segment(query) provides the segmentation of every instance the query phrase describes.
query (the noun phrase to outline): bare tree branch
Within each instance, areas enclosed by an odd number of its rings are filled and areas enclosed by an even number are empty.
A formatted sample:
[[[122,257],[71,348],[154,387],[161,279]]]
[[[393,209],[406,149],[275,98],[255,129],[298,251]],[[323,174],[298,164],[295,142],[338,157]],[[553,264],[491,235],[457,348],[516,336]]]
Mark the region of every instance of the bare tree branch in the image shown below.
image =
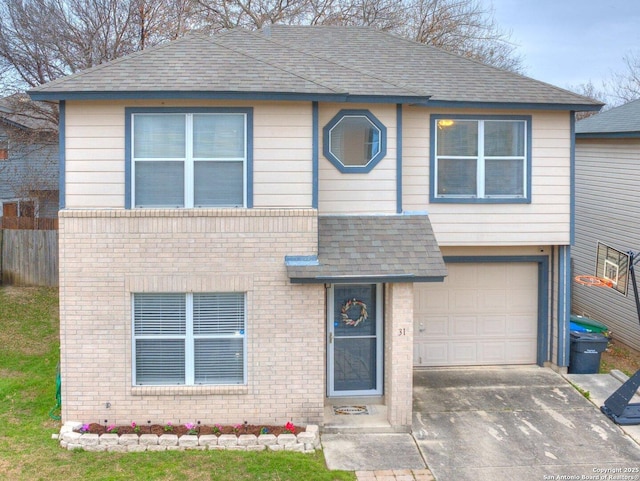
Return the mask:
[[[614,73],[611,79],[607,84],[610,90],[615,104],[619,105],[640,98],[640,51],[627,53],[623,58],[626,71],[619,73]]]

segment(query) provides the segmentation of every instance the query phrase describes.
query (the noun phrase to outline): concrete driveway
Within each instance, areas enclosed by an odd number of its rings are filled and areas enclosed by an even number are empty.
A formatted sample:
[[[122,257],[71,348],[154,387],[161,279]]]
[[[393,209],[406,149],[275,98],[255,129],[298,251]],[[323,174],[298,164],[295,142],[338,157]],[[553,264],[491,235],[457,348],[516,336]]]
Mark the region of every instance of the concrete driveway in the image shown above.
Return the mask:
[[[519,367],[493,368],[432,369],[414,372],[414,406],[413,433],[421,453],[438,481],[558,480],[563,479],[640,480],[640,447],[562,377],[550,369],[535,367]]]

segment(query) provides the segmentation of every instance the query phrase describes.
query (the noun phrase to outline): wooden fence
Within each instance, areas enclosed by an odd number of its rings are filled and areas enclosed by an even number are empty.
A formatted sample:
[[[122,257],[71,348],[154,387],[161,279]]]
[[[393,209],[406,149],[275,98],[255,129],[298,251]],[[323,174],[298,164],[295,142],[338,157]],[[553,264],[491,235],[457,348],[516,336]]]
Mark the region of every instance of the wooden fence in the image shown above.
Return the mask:
[[[58,230],[39,230],[33,229],[6,229],[0,230],[1,262],[2,285],[29,286],[58,286]]]

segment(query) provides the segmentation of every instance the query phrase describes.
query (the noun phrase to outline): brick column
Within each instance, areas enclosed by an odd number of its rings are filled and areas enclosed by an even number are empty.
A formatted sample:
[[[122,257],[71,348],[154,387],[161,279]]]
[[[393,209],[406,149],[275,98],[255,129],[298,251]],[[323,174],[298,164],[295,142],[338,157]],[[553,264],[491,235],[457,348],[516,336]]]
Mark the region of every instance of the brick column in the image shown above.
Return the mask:
[[[412,384],[413,362],[413,283],[393,283],[385,285],[385,397],[388,413],[388,419],[392,427],[399,431],[409,431],[412,423]]]

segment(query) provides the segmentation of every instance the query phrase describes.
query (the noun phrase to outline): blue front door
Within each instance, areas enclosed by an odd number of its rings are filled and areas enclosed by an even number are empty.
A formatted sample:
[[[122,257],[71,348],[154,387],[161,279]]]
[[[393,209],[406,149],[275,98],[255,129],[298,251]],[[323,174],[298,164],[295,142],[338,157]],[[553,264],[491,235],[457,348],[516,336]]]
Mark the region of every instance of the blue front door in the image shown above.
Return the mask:
[[[383,324],[382,313],[382,286],[378,284],[336,284],[330,288],[328,298],[328,396],[382,395],[382,368],[383,364],[382,347],[382,328]]]

